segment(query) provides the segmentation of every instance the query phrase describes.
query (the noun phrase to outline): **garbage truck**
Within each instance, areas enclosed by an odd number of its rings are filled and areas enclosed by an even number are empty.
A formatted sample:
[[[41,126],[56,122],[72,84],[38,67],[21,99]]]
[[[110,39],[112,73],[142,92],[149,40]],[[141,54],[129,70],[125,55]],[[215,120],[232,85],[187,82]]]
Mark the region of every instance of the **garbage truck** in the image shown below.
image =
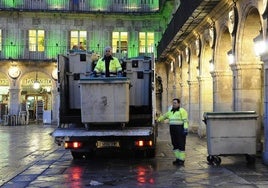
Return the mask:
[[[96,55],[92,52],[71,52],[66,55],[58,55],[57,62],[58,73],[57,86],[59,94],[59,101],[58,126],[52,134],[57,144],[70,151],[74,159],[88,158],[94,156],[98,150],[109,149],[127,150],[139,153],[146,157],[154,157],[155,155],[157,136],[157,125],[155,122],[155,86],[154,88],[155,78],[154,67],[155,61],[153,55],[150,57],[145,56],[132,58],[125,58],[120,61],[122,68],[122,76],[106,77],[102,75],[91,76],[96,62]]]

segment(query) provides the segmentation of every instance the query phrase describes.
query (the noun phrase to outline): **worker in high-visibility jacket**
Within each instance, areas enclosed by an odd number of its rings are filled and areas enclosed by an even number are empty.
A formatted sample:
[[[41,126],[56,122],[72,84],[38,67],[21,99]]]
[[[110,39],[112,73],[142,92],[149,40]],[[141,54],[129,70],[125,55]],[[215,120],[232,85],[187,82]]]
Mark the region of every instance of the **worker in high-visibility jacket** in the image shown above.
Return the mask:
[[[100,73],[105,75],[105,77],[116,76],[120,74],[121,77],[122,73],[122,67],[118,59],[118,58],[112,56],[112,48],[108,46],[109,47],[105,47],[104,52],[104,57],[99,59],[94,69],[93,73],[96,74]]]
[[[188,114],[186,110],[184,108],[180,107],[180,101],[178,98],[174,98],[176,99],[173,99],[172,109],[171,109],[163,115],[160,116],[157,120],[160,122],[166,120],[164,119],[169,119],[170,129],[171,143],[172,141],[174,156],[175,154],[176,160],[172,162],[175,165],[184,165],[185,157],[186,157],[185,150],[186,141],[186,137],[188,133]]]

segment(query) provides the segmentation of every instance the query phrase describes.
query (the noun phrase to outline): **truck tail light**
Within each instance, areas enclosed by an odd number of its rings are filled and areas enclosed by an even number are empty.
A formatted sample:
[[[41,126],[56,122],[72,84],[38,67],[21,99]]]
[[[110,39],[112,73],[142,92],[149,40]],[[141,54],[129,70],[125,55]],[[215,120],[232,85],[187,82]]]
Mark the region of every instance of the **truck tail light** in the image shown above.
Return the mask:
[[[141,140],[137,140],[139,141],[135,141],[135,146],[140,147],[144,147],[146,146],[149,147],[147,146],[152,147],[153,145],[153,141],[151,140],[145,140],[147,141]]]
[[[64,145],[65,149],[78,149],[82,147],[82,142],[72,141],[66,141]]]

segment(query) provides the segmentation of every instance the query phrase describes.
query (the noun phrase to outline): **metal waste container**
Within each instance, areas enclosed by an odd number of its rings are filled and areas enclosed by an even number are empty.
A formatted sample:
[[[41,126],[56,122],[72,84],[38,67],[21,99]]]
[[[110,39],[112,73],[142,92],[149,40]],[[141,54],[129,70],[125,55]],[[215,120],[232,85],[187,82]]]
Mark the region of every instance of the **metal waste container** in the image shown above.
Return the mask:
[[[208,155],[207,160],[210,163],[218,165],[221,163],[220,155],[238,155],[245,154],[248,163],[255,163],[256,145],[256,132],[257,120],[258,116],[255,111],[237,111],[235,112],[205,112],[203,115],[206,126],[207,142]]]
[[[108,78],[88,78],[80,79],[79,84],[80,84],[81,102],[81,119],[83,123],[112,123],[117,122],[124,123],[129,121],[129,86],[130,82],[129,82],[128,78],[122,77],[110,77]]]

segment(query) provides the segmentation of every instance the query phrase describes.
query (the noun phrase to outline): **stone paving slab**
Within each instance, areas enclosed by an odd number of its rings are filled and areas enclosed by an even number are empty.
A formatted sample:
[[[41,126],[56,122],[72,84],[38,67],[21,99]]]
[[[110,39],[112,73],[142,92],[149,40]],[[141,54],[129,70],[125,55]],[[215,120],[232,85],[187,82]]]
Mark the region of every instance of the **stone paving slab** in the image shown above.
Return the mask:
[[[116,153],[112,158],[109,153],[105,155],[100,154],[89,161],[83,160],[73,161],[70,152],[54,144],[49,135],[54,127],[44,127],[40,125],[33,127],[0,127],[0,145],[5,151],[0,154],[0,186],[7,188],[11,187],[22,188],[26,187],[30,188],[45,187],[102,187],[157,187],[161,188],[184,187],[247,187],[252,188],[257,187],[261,188],[268,187],[268,168],[262,162],[259,154],[256,159],[256,164],[248,166],[244,156],[229,156],[223,157],[221,166],[209,165],[206,159],[207,155],[206,138],[200,138],[195,134],[190,134],[187,139],[187,143],[186,150],[187,158],[184,166],[180,167],[172,165],[174,158],[168,132],[167,126],[161,126],[159,129],[159,137],[156,157],[152,159],[145,159],[132,157],[118,157]],[[11,139],[14,132],[17,138]],[[40,143],[42,139],[46,143]],[[43,147],[37,147],[38,143]],[[27,142],[31,144],[27,147]],[[11,153],[13,155],[8,157]]]

